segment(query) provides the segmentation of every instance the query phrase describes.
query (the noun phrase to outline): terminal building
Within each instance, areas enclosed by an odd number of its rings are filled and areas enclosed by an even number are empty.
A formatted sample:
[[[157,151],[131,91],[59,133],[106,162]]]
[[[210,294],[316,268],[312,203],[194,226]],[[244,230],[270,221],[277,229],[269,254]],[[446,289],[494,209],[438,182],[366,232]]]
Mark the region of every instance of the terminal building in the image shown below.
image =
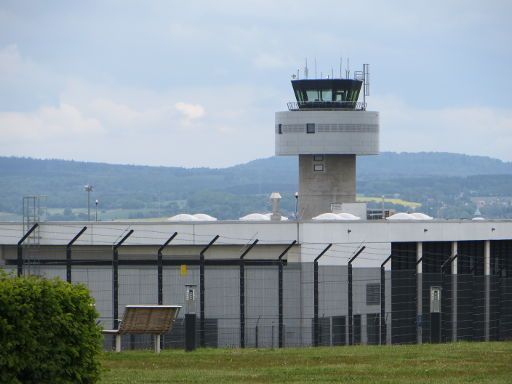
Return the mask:
[[[273,213],[249,215],[239,220],[217,221],[207,215],[179,215],[164,221],[66,222],[46,222],[35,219],[22,223],[0,222],[0,268],[19,274],[37,274],[87,284],[94,298],[104,328],[114,327],[128,304],[185,304],[185,286],[195,289],[197,301],[188,310],[197,313],[197,341],[200,346],[277,347],[329,345],[431,343],[464,340],[495,340],[512,339],[512,220],[437,220],[419,213],[393,215],[385,219],[366,220],[366,206],[356,202],[356,155],[378,155],[379,149],[379,113],[367,110],[365,97],[369,91],[367,65],[351,79],[293,79],[292,84],[296,101],[288,104],[288,111],[276,112],[275,131],[276,154],[299,156],[298,217],[284,219],[279,210],[279,193],[272,194]],[[183,347],[182,311],[174,329],[163,339],[164,347]],[[144,346],[148,342],[143,336],[127,337],[125,348]]]

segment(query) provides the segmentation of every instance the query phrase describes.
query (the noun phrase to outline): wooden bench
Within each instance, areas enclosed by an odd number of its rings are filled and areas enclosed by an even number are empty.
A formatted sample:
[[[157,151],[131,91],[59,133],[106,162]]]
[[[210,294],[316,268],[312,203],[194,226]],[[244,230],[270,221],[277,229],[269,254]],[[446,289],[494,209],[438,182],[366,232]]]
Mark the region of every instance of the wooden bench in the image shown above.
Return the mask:
[[[160,336],[169,331],[182,306],[170,305],[127,305],[121,322],[117,330],[103,330],[103,334],[108,334],[115,335],[115,352],[121,352],[121,336],[127,334],[150,334],[154,335],[154,349],[155,353],[160,353]]]

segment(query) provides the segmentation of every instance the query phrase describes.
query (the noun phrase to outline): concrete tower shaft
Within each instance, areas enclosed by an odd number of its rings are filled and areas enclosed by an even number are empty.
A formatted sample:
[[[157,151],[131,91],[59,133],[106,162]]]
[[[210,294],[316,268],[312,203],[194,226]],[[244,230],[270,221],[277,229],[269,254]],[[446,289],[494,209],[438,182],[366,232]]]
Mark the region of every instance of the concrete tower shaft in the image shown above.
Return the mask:
[[[299,155],[299,205],[298,212],[300,217],[305,218],[311,218],[321,213],[330,212],[332,204],[353,203],[356,201],[356,155]]]

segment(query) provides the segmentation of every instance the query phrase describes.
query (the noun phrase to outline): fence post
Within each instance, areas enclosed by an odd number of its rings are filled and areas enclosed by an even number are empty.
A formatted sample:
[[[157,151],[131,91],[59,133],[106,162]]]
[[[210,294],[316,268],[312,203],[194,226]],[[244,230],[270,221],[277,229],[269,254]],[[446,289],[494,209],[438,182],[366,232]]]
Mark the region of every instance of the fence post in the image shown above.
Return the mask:
[[[491,291],[490,287],[491,281],[490,265],[491,251],[491,244],[490,240],[485,240],[484,245],[484,311],[484,340],[489,342],[490,338],[490,321]]]
[[[385,265],[391,260],[392,254],[381,264],[380,271],[380,305],[381,309],[380,320],[380,341],[379,343],[381,346],[384,342],[385,345],[387,341],[387,331],[385,318],[386,314],[385,307],[386,302],[385,301]]]
[[[497,281],[499,282],[498,293],[499,297],[497,315],[498,320],[497,333],[497,341],[505,340],[505,338],[502,339],[501,334],[502,336],[502,326],[503,304],[505,300],[504,297],[505,296],[504,291],[503,281],[504,277],[502,272],[505,271],[506,266],[502,260],[502,264],[495,277],[500,279]]]
[[[240,264],[239,285],[240,315],[240,347],[245,349],[245,267],[244,258],[260,240],[256,239],[242,254],[240,257]]]
[[[87,230],[87,226],[84,226],[67,245],[66,248],[66,279],[68,283],[71,283],[72,281],[71,262],[72,264],[72,253],[71,248],[75,241]]]
[[[288,245],[286,249],[282,252],[278,258],[279,262],[278,267],[278,347],[282,348],[284,344],[284,338],[283,309],[283,258],[288,252],[297,242],[295,239],[291,244]]]
[[[158,304],[161,305],[163,304],[163,257],[162,252],[168,245],[177,235],[179,233],[175,232],[163,245],[159,247],[157,254],[157,296]],[[164,345],[164,341],[165,335],[161,335],[163,336],[158,338],[159,349],[163,349]]]
[[[457,332],[458,334],[458,270],[458,263],[457,258],[458,248],[458,244],[456,241],[452,243],[451,274],[451,279],[452,301],[452,341],[455,342],[458,340]]]
[[[361,247],[349,261],[348,264],[348,309],[349,341],[349,345],[353,345],[353,294],[352,290],[353,286],[352,267],[352,262],[365,250],[365,246]]]
[[[452,320],[452,340],[453,342],[457,341],[457,265],[456,261],[458,256],[457,253],[457,242],[452,242],[452,248],[450,257],[441,264],[440,271],[444,282],[444,274],[446,265],[449,264],[451,265],[451,271],[450,278],[452,293],[451,291]]]
[[[313,328],[314,332],[313,343],[314,347],[318,346],[319,336],[319,323],[318,319],[319,303],[318,277],[318,260],[331,248],[332,244],[331,242],[314,260],[314,286],[313,284],[314,292],[314,311]]]
[[[18,242],[17,245],[17,275],[20,276],[23,274],[23,255],[22,244],[39,225],[38,223],[35,223],[24,235]]]
[[[118,267],[119,263],[118,256],[118,249],[135,230],[130,230],[118,243],[113,245],[113,253],[112,270],[113,275],[112,282],[113,286],[112,287],[112,293],[113,297],[112,302],[113,324],[113,329],[118,329],[119,322],[118,321],[118,304],[119,294],[118,290],[119,286],[118,281]]]
[[[163,304],[163,258],[162,253],[166,246],[167,247],[170,242],[176,237],[178,233],[174,231],[174,233],[163,245],[159,247],[157,254],[157,282],[158,286],[157,288],[158,300],[158,304],[161,305]]]
[[[416,259],[416,308],[417,340],[417,344],[422,344],[423,334],[423,288],[422,269],[423,247],[423,242],[417,242]]]
[[[204,282],[205,264],[204,253],[217,241],[220,236],[216,235],[210,242],[200,253],[200,264],[199,262],[200,269],[200,346],[203,347],[205,346],[205,280]]]

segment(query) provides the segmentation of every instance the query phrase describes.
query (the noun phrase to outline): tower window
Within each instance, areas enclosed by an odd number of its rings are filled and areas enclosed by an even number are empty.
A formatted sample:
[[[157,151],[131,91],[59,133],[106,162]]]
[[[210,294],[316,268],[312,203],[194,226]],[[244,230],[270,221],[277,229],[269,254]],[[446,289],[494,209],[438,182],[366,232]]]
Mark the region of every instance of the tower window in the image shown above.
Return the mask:
[[[307,128],[306,132],[308,133],[306,134],[311,134],[315,133],[315,124],[313,123],[307,123],[306,128]]]
[[[324,156],[322,155],[314,155],[313,158],[314,161],[322,161],[324,160]]]
[[[314,164],[313,171],[316,172],[323,172],[324,170],[324,165],[322,164]]]

